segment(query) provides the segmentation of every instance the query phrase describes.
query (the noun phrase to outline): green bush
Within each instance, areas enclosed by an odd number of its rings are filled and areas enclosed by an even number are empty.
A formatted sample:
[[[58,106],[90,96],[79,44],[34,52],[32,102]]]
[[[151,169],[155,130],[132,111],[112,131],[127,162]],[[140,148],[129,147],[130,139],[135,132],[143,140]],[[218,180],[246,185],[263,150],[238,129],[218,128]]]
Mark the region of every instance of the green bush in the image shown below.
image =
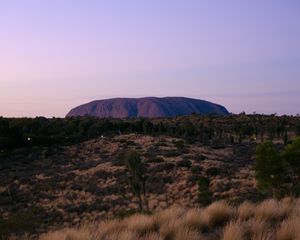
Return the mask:
[[[286,146],[283,152],[283,157],[284,165],[286,169],[286,172],[289,177],[290,183],[290,191],[293,195],[298,196],[300,195],[300,181],[299,183],[300,175],[300,138],[296,138],[291,143]]]
[[[206,160],[207,158],[207,157],[203,155],[200,155],[196,156],[195,160],[200,162]]]
[[[184,160],[180,160],[176,163],[177,167],[179,167],[190,168],[192,166],[192,162],[190,160],[186,160],[182,159]]]
[[[285,170],[282,159],[279,153],[276,149],[274,144],[271,142],[266,142],[257,146],[256,151],[254,168],[255,172],[255,176],[258,184],[258,188],[263,191],[270,194],[274,197],[278,197],[282,194],[283,186],[284,182]]]
[[[176,157],[181,155],[181,153],[175,150],[168,150],[170,151],[166,151],[162,152],[162,155],[169,158],[172,157]]]
[[[178,140],[180,141],[177,141],[174,143],[175,147],[179,150],[183,150],[185,148],[185,144],[183,140]]]
[[[200,174],[202,171],[203,170],[201,166],[195,166],[191,167],[191,172],[194,174]]]
[[[206,174],[210,176],[217,176],[222,174],[222,169],[217,168],[215,167],[211,167],[213,168],[209,168],[206,170]]]
[[[200,177],[198,181],[198,201],[200,204],[205,206],[210,204],[212,201],[212,194],[209,189],[210,182],[208,178],[202,177]]]
[[[37,227],[38,221],[33,211],[27,211],[29,212],[15,214],[11,215],[6,219],[0,218],[0,239],[3,240],[8,238],[8,236],[13,235],[11,234],[16,235],[20,234],[29,233],[31,232]]]

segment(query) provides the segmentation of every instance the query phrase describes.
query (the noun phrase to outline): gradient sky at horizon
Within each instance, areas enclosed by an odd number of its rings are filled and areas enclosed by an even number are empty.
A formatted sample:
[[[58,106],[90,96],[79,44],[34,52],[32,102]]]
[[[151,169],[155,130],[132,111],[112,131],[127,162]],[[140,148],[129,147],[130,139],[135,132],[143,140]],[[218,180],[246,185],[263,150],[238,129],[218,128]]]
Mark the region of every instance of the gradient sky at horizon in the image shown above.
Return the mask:
[[[204,1],[194,0],[131,0],[123,1],[111,0],[107,1],[87,0],[1,0],[0,5],[0,116],[13,117],[55,116],[62,117],[73,107],[97,99],[117,97],[168,96],[183,96],[204,99],[224,105],[231,112],[294,114],[300,113],[300,0],[254,0],[250,1],[230,0],[225,1],[209,0]]]

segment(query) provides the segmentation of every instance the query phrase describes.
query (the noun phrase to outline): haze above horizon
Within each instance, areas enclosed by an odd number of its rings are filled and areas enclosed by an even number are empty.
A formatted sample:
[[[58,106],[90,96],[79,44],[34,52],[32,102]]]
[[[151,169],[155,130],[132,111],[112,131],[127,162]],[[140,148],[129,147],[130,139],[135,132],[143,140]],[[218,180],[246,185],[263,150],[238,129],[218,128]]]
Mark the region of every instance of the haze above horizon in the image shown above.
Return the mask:
[[[170,0],[137,1],[55,0],[5,0],[0,2],[0,116],[11,117],[57,116],[62,117],[72,108],[90,101],[115,97],[180,96],[201,99],[224,105],[230,112],[293,114],[300,114],[300,2],[296,0],[264,0],[242,1],[234,0],[224,1]]]

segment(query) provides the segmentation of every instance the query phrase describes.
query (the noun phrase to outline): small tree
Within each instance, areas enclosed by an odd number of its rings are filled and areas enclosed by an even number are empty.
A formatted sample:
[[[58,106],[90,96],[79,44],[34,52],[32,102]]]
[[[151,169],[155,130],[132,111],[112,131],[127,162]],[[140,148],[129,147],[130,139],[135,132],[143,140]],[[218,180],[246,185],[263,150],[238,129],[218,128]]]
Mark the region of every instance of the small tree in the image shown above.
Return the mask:
[[[294,195],[299,196],[300,192],[300,138],[296,138],[293,142],[285,147],[283,155],[284,161],[285,164],[288,172],[288,176],[290,177],[290,191],[292,195]]]
[[[145,184],[146,186],[145,168],[144,164],[143,164],[139,155],[136,151],[130,151],[126,153],[125,152],[124,162],[128,169],[129,173],[129,182],[131,186],[132,190],[134,194],[138,199],[139,203],[139,207],[142,212],[143,208],[143,203],[146,199],[146,189]]]
[[[256,151],[256,155],[254,167],[255,172],[255,176],[258,184],[258,188],[264,191],[271,193],[273,197],[279,197],[282,192],[282,188],[284,181],[284,166],[279,154],[275,148],[274,144],[270,142],[266,142],[261,144],[257,146]]]
[[[182,150],[185,148],[185,144],[183,140],[178,140],[180,141],[177,141],[174,143],[176,148],[181,151]]]
[[[288,133],[286,127],[283,131],[283,136],[282,136],[284,144],[285,145],[287,145],[289,139],[288,138]]]
[[[209,188],[210,182],[208,178],[204,177],[200,177],[200,179],[198,181],[198,201],[200,204],[205,206],[210,204],[211,202],[212,193],[210,192]]]

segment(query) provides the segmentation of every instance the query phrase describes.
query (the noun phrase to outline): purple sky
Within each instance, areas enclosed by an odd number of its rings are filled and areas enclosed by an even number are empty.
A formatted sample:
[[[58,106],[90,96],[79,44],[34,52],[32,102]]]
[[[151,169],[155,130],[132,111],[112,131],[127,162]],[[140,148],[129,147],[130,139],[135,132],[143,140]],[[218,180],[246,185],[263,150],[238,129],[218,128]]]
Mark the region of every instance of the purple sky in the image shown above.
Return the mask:
[[[0,116],[64,116],[71,107],[97,99],[116,97],[167,96],[183,96],[204,99],[225,105],[229,111],[236,113],[243,111],[265,113],[292,114],[300,113],[300,0],[253,0],[249,1],[233,0],[222,1],[210,0],[201,1],[197,0],[118,0],[99,1],[95,0],[0,0]]]

